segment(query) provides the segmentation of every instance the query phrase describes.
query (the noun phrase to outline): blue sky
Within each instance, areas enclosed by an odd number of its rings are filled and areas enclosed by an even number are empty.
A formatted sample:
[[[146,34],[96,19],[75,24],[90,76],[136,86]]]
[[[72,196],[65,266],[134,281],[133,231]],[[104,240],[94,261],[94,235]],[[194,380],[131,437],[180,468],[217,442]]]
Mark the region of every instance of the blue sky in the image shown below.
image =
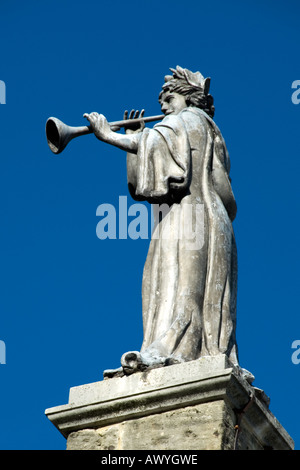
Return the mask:
[[[142,341],[141,276],[150,240],[99,240],[96,235],[96,208],[105,202],[118,207],[119,196],[128,196],[128,206],[134,203],[127,191],[125,154],[89,136],[74,140],[60,156],[53,156],[45,140],[45,122],[49,116],[56,116],[72,126],[84,125],[83,112],[99,111],[113,121],[122,119],[124,109],[146,109],[146,115],[160,114],[158,95],[169,67],[182,66],[211,77],[211,92],[215,99],[215,120],[224,135],[231,158],[231,178],[239,210],[234,225],[239,255],[238,322],[237,336],[241,364],[256,376],[254,384],[271,397],[270,409],[294,439],[296,449],[300,448],[298,391],[300,366],[292,362],[292,342],[300,339],[298,294],[299,286],[299,136],[300,106],[292,103],[292,82],[300,79],[299,46],[299,3],[295,1],[255,0],[238,1],[166,0],[108,2],[92,0],[85,4],[78,0],[10,1],[1,0],[1,46],[0,79],[6,83],[6,104],[0,105],[1,205],[1,253],[0,340],[6,344],[6,364],[0,364],[0,449],[65,449],[65,440],[44,415],[45,408],[67,403],[69,387],[101,380],[103,369],[118,367],[121,355],[128,350],[139,349]]]

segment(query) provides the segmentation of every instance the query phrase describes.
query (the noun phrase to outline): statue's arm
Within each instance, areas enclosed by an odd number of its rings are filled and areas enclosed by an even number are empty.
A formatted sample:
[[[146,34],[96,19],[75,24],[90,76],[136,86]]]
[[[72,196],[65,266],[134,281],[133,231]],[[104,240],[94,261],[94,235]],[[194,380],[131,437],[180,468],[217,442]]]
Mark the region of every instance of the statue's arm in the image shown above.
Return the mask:
[[[113,145],[127,152],[131,153],[136,154],[138,149],[138,144],[141,136],[141,132],[132,134],[118,134],[117,132],[113,132],[108,122],[104,116],[95,112],[89,114],[84,114],[84,117],[86,117],[90,123],[93,132],[98,139],[111,145]]]

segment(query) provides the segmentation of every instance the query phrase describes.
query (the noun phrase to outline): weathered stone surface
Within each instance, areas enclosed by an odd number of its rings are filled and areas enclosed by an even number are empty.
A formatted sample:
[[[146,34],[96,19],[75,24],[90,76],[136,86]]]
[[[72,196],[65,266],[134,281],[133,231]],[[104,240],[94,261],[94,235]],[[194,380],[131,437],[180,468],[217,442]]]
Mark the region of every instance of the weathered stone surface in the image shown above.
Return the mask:
[[[263,450],[270,447],[260,442],[247,421],[241,423],[237,440],[236,437],[236,414],[222,399],[210,403],[206,403],[141,418],[120,423],[94,430],[88,429],[71,433],[67,440],[67,450],[192,450],[233,450],[235,446],[239,450]]]
[[[86,449],[89,441],[89,450],[147,450],[151,449],[170,450],[203,450],[210,449],[214,450],[232,448],[234,439],[234,424],[225,404],[222,400],[218,401],[166,412],[138,419],[127,421],[95,430],[85,430],[71,433],[67,441],[67,450]]]
[[[226,356],[218,356],[148,371],[147,373],[139,372],[129,377],[115,378],[71,388],[68,404],[46,410],[47,416],[66,438],[68,449],[131,450],[197,450],[233,449],[235,445],[235,438],[238,432],[237,448],[246,449],[260,449],[269,448],[287,450],[293,449],[293,441],[268,408],[262,393],[250,385],[236,369],[231,367]]]
[[[99,434],[96,430],[90,429],[82,430],[77,432],[71,433],[67,441],[67,450],[103,450],[103,446],[101,449],[101,438]]]

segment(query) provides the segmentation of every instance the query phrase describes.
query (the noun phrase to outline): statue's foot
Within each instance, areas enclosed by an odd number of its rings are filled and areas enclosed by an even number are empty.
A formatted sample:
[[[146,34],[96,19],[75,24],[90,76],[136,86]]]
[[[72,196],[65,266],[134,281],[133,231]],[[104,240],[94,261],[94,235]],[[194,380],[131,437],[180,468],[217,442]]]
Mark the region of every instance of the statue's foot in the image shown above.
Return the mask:
[[[121,358],[121,367],[117,369],[109,369],[104,371],[103,375],[105,379],[107,378],[122,377],[125,375],[130,375],[136,372],[140,372],[150,369],[166,365],[164,360],[163,362],[161,358],[154,358],[150,356],[144,354],[137,351],[130,351],[123,354]]]
[[[157,351],[153,350],[144,350],[143,352],[133,351],[128,352],[124,354],[121,359],[121,363],[125,374],[128,375],[138,371],[143,371],[147,370],[171,365],[181,363],[182,361],[181,359],[174,356],[165,357],[160,355]]]
[[[116,369],[108,369],[103,372],[104,379],[118,377],[122,377],[125,375],[130,375],[137,371],[141,371],[145,370],[149,365],[142,360],[141,354],[137,351],[129,351],[131,352],[124,353],[121,358],[121,367]]]
[[[141,352],[135,351],[130,351],[123,354],[121,358],[121,367],[117,369],[109,369],[104,371],[103,375],[105,379],[108,378],[121,377],[130,375],[136,372],[141,372],[147,370],[171,365],[176,364],[183,362],[179,359],[171,356],[166,358],[161,356],[155,352],[151,351],[145,351]]]
[[[121,364],[125,375],[130,375],[134,373],[134,372],[141,371],[145,370],[148,366],[148,364],[143,361],[141,354],[137,351],[131,351],[122,355],[121,360]]]

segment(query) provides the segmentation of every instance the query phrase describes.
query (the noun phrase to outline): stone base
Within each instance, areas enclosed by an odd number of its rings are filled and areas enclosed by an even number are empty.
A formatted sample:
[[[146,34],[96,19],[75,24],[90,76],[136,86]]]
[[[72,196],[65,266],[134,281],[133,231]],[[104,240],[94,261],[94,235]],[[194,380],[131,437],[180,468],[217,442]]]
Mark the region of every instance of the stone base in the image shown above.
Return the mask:
[[[71,388],[68,404],[46,410],[46,415],[67,439],[67,449],[74,450],[257,450],[269,449],[284,450],[293,450],[293,441],[268,408],[268,401],[262,391],[251,386],[229,362],[226,356],[221,355],[216,357],[204,357],[198,360],[137,373],[126,377],[108,379],[103,381]]]

